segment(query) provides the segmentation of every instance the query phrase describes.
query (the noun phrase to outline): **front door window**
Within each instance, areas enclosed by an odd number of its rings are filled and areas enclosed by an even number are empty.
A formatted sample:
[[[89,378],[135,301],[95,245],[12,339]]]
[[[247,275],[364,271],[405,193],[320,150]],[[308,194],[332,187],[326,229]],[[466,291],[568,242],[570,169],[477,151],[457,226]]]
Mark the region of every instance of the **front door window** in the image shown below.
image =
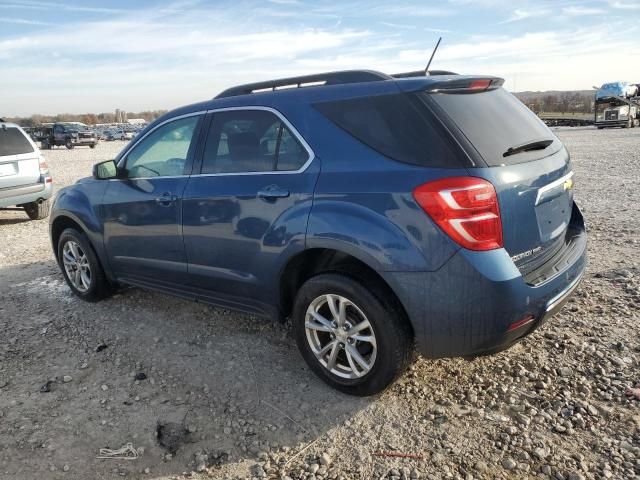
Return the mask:
[[[185,171],[193,138],[200,116],[191,116],[170,122],[158,128],[143,139],[129,152],[126,162],[126,178],[147,178],[186,175]]]

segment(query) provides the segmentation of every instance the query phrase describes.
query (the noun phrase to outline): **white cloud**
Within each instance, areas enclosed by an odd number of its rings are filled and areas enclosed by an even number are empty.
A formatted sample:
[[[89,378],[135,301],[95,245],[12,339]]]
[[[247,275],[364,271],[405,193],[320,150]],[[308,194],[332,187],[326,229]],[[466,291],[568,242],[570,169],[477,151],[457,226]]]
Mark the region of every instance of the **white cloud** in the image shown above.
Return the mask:
[[[92,7],[81,5],[62,3],[31,0],[15,0],[10,3],[0,3],[0,8],[23,9],[52,10],[63,11],[90,12],[95,13],[119,13],[123,10],[105,7]]]
[[[609,2],[610,6],[617,9],[630,10],[640,10],[640,4],[637,0],[629,1],[614,1],[610,0]]]
[[[455,15],[456,11],[450,8],[415,5],[402,5],[394,4],[392,5],[373,6],[367,9],[367,14],[409,17],[439,17]]]
[[[509,17],[503,21],[498,23],[505,24],[515,22],[536,17],[540,17],[549,14],[549,11],[545,9],[528,10],[522,9],[515,9]]]
[[[234,84],[329,70],[362,68],[375,69],[391,73],[424,68],[440,30],[424,26],[426,13],[440,15],[430,25],[450,27],[458,24],[447,8],[433,10],[419,6],[403,12],[422,13],[421,17],[385,15],[378,9],[372,17],[354,19],[357,4],[344,5],[344,11],[318,2],[312,13],[324,17],[311,21],[306,11],[285,21],[265,14],[266,10],[276,14],[294,13],[298,6],[292,3],[281,7],[263,2],[258,8],[231,8],[215,4],[202,8],[196,0],[187,0],[157,8],[99,16],[97,20],[61,24],[10,37],[0,35],[0,59],[3,87],[0,91],[0,104],[3,115],[42,113],[110,111],[117,107],[132,111],[172,107],[205,99]],[[615,24],[594,14],[577,20],[567,13],[561,28],[550,28],[555,24],[547,23],[544,30],[518,34],[506,33],[534,24],[526,21],[500,28],[498,33],[468,36],[460,32],[446,36],[431,67],[467,73],[493,74],[507,78],[507,87],[512,88],[516,77],[518,90],[589,88],[593,84],[617,79],[640,80],[640,65],[628,60],[637,57],[638,27],[629,19],[620,19]],[[531,10],[529,0],[512,0],[513,4],[497,12],[510,12],[520,19],[539,17],[549,10],[549,2],[537,2],[538,8]],[[563,0],[556,4],[559,12],[570,7],[591,8],[594,4]],[[326,20],[337,14],[345,14],[343,23]],[[42,4],[48,3],[13,0],[17,3]],[[494,4],[505,0],[480,0]],[[575,28],[588,21],[589,27]],[[392,28],[380,28],[380,21]]]
[[[53,25],[52,23],[41,21],[29,19],[18,18],[0,17],[0,23],[4,23],[22,25],[32,25],[49,26]]]
[[[566,15],[572,16],[595,15],[600,15],[606,13],[606,11],[600,8],[597,8],[581,6],[575,5],[577,6],[572,6],[566,7],[562,9],[562,13]]]

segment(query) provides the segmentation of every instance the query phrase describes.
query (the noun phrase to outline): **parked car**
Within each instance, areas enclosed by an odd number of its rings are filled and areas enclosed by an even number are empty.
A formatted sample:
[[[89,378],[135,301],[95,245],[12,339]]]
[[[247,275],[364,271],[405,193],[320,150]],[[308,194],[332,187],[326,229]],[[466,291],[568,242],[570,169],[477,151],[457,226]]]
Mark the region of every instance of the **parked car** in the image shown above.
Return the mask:
[[[105,132],[105,140],[111,141],[115,140],[119,140],[123,141],[127,140],[131,140],[134,136],[132,132],[121,129],[112,128]]]
[[[54,124],[47,129],[40,140],[43,149],[50,149],[55,146],[66,146],[69,150],[77,146],[88,146],[93,149],[97,145],[98,141],[97,137],[94,131],[90,129],[84,124],[77,122],[60,122]]]
[[[15,207],[22,208],[32,220],[45,219],[49,214],[53,186],[52,179],[47,163],[34,142],[18,125],[0,120],[0,208]]]
[[[581,212],[573,199],[573,172],[565,146],[533,113],[502,87],[502,78],[454,75],[394,77],[371,71],[347,71],[250,84],[229,89],[211,100],[170,111],[150,125],[114,159],[95,165],[93,176],[59,191],[49,226],[53,248],[69,287],[82,299],[95,302],[110,294],[118,284],[136,285],[265,317],[290,318],[299,350],[311,369],[327,383],[349,394],[367,395],[382,391],[410,364],[414,347],[425,357],[471,357],[504,350],[550,319],[578,286],[586,265],[586,232]]]
[[[114,132],[110,130],[105,130],[102,135],[103,140],[106,141],[112,141],[116,140],[116,136]]]

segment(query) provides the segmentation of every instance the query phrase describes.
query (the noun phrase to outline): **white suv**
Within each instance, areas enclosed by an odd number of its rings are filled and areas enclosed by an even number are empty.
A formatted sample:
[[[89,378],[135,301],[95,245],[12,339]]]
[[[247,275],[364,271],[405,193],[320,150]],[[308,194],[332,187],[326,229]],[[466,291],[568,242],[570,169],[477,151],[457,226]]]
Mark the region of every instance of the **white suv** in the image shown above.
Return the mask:
[[[13,207],[23,208],[29,217],[34,220],[46,218],[49,214],[50,204],[53,188],[52,178],[45,159],[31,138],[16,124],[5,122],[0,118],[0,208]]]

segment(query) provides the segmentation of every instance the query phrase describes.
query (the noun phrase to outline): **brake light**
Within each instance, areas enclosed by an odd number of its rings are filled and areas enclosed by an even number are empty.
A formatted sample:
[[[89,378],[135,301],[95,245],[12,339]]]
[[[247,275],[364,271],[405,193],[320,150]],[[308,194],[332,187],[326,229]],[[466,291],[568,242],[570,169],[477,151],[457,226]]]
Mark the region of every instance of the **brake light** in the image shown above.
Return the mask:
[[[468,89],[471,90],[484,90],[488,88],[491,84],[491,80],[489,79],[485,79],[481,80],[475,80],[470,83]]]
[[[483,179],[474,177],[451,177],[426,183],[417,187],[413,192],[415,200],[443,231],[462,247],[476,251],[497,249],[503,247],[502,228],[499,207],[495,189],[491,183]]]

